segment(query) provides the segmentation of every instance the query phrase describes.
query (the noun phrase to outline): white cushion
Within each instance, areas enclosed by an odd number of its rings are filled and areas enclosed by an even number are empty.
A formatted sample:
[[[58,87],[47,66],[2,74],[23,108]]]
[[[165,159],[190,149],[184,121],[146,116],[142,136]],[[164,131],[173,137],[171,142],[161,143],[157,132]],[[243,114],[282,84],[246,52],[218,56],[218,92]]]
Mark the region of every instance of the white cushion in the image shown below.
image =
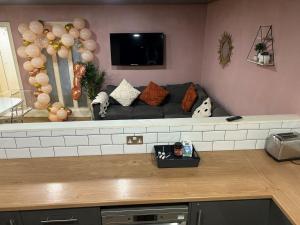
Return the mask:
[[[123,79],[121,83],[118,86],[110,95],[113,98],[117,101],[123,106],[130,106],[135,99],[139,96],[140,92],[140,91],[136,89],[124,79]]]
[[[194,118],[209,117],[211,116],[211,102],[210,98],[208,98],[198,107],[197,107],[193,113],[192,117]]]

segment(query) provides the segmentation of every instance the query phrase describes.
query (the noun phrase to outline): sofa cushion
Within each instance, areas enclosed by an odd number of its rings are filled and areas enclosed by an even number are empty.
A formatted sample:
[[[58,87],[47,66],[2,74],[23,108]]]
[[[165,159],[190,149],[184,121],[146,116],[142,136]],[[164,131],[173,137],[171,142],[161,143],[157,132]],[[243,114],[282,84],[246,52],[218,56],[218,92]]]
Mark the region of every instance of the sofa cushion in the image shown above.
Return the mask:
[[[133,114],[133,107],[126,107],[119,105],[110,105],[108,108],[105,119],[110,120],[127,119],[134,119]]]
[[[190,117],[193,115],[189,112],[184,112],[182,108],[180,103],[168,103],[163,106],[163,111],[165,119],[166,118],[179,118],[186,117]]]
[[[109,101],[110,105],[119,105],[119,104],[115,99],[110,96],[111,93],[115,90],[117,86],[113,85],[107,85],[106,88],[106,92],[110,97],[109,96]]]
[[[148,105],[153,106],[157,106],[161,104],[164,100],[168,94],[168,91],[151,81],[148,85],[143,91],[140,95],[139,98],[140,99],[148,104]]]
[[[166,88],[169,93],[169,97],[168,95],[166,102],[169,103],[181,103],[182,99],[183,99],[186,92],[191,83],[192,82],[188,82],[190,83],[178,84],[167,85]]]
[[[133,118],[138,119],[146,119],[159,118],[163,118],[163,111],[162,107],[157,106],[141,105],[136,105],[133,109]]]
[[[193,84],[191,84],[187,90],[185,94],[183,100],[182,98],[181,106],[183,110],[183,111],[188,112],[190,111],[196,100],[198,96],[197,95],[196,88],[195,90],[195,85]]]
[[[197,84],[195,85],[198,97],[191,110],[191,112],[194,112],[196,108],[198,108],[203,102],[205,100],[209,97],[203,88],[201,88],[199,84]]]
[[[110,95],[112,97],[117,101],[123,106],[130,106],[132,103],[138,96],[141,92],[133,87],[126,79],[123,79],[121,83],[118,86]]]

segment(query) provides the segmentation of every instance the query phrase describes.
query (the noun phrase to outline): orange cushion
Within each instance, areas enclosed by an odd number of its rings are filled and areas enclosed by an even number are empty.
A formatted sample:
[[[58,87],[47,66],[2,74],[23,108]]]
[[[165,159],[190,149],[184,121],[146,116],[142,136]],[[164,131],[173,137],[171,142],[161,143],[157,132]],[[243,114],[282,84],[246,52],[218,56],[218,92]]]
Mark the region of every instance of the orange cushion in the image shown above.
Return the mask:
[[[168,91],[151,81],[148,85],[142,92],[139,97],[139,99],[151,106],[157,106],[161,104],[168,94]]]
[[[190,111],[198,96],[196,91],[195,86],[194,84],[191,84],[187,90],[181,104],[182,109],[186,112],[188,112]]]

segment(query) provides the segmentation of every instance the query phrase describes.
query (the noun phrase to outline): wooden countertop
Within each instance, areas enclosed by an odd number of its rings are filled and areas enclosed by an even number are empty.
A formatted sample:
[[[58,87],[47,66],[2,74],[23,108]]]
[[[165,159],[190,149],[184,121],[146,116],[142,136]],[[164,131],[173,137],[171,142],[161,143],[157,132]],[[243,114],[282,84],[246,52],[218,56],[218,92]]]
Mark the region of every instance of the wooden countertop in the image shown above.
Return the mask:
[[[200,201],[213,200],[226,200],[272,198],[285,213],[294,224],[300,225],[300,167],[289,162],[277,163],[269,157],[262,151],[239,151],[205,152],[200,153],[202,158],[201,165],[197,168],[171,169],[157,169],[152,160],[152,156],[148,154],[104,156],[99,157],[55,158],[15,160],[1,160],[0,165],[0,211],[58,208],[119,205]]]

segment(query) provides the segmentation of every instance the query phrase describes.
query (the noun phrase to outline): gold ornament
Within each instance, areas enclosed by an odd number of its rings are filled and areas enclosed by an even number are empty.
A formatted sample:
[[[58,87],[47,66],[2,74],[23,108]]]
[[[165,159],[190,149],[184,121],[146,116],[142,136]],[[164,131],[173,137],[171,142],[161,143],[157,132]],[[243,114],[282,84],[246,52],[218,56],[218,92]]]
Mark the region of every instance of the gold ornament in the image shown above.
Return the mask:
[[[65,29],[69,32],[73,27],[74,29],[74,25],[71,23],[69,23],[65,25]]]
[[[46,66],[44,65],[39,69],[42,70],[46,70]]]
[[[31,42],[24,40],[23,41],[23,46],[27,46],[31,44]]]

